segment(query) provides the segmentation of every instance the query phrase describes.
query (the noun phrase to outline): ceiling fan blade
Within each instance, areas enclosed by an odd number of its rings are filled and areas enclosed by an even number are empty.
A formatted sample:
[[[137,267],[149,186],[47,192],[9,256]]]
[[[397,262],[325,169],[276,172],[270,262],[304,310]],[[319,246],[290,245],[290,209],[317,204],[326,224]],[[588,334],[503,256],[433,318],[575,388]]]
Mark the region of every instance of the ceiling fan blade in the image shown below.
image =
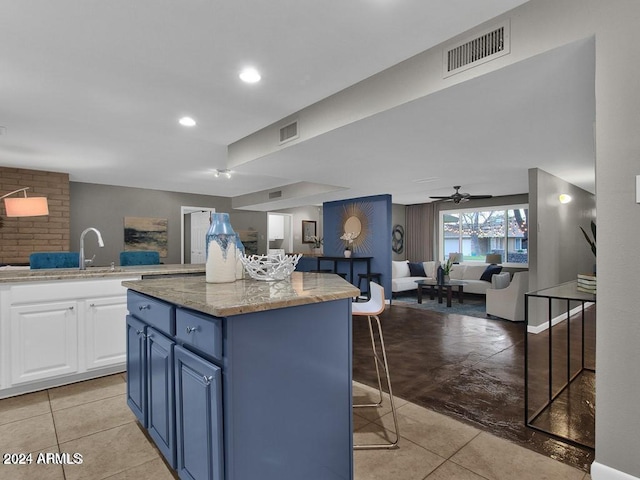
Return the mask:
[[[490,195],[471,195],[466,198],[473,199],[482,199],[491,198],[494,196]]]
[[[453,197],[449,196],[431,196],[428,198],[437,199],[450,199]]]

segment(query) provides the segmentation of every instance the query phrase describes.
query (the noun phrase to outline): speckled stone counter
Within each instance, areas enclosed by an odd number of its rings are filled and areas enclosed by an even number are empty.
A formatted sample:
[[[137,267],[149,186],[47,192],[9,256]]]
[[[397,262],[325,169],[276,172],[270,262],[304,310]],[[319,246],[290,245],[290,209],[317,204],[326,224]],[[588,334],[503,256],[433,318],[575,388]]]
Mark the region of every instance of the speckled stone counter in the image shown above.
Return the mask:
[[[359,290],[337,275],[294,272],[289,280],[272,282],[259,281],[251,279],[239,280],[232,283],[211,284],[205,282],[204,276],[189,276],[173,278],[152,278],[136,281],[125,281],[122,285],[130,289],[165,301],[211,315],[222,317],[328,301],[354,297],[359,294]]]
[[[138,276],[167,275],[196,274],[205,272],[205,264],[161,264],[159,265],[120,266],[110,267],[89,267],[85,270],[79,270],[78,268],[68,269],[21,269],[9,268],[5,270],[0,267],[0,283],[37,282],[41,281],[64,280],[90,279],[97,278],[112,278]]]

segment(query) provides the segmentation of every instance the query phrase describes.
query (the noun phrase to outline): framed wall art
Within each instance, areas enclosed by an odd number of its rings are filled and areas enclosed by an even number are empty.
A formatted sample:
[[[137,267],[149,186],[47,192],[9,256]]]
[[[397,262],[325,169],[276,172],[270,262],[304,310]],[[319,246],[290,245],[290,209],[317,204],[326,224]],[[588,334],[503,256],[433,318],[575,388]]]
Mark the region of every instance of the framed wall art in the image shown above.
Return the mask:
[[[318,222],[307,220],[302,220],[302,243],[314,243],[314,239],[311,237],[316,237],[317,233],[316,227]]]

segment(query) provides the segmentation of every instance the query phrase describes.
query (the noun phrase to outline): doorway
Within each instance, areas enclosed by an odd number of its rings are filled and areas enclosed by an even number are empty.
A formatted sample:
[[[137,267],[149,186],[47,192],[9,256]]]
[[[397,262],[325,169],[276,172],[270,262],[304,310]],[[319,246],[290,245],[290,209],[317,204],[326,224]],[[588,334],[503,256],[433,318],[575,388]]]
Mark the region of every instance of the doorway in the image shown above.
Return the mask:
[[[293,222],[293,214],[287,214],[275,213],[267,212],[268,219],[267,232],[268,243],[267,248],[269,254],[271,250],[276,250],[286,254],[293,253],[293,230],[292,226]]]
[[[199,207],[181,206],[181,264],[204,264],[206,261],[206,233],[209,227],[210,212],[215,212],[215,208],[207,207]]]

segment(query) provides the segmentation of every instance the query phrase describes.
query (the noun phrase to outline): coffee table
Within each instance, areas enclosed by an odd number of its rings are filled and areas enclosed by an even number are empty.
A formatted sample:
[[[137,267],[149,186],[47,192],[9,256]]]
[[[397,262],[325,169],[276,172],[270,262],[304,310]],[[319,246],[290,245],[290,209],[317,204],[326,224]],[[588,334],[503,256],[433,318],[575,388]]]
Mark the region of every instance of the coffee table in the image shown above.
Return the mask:
[[[451,307],[452,297],[452,291],[453,287],[458,287],[458,299],[459,303],[463,303],[463,286],[467,283],[459,280],[450,280],[447,282],[439,283],[435,280],[423,279],[425,280],[416,280],[418,294],[417,295],[417,300],[420,305],[422,302],[423,289],[428,287],[430,290],[430,299],[434,300],[434,294],[437,290],[438,298],[438,303],[442,303],[443,299],[442,298],[443,290],[446,290],[447,307]]]

